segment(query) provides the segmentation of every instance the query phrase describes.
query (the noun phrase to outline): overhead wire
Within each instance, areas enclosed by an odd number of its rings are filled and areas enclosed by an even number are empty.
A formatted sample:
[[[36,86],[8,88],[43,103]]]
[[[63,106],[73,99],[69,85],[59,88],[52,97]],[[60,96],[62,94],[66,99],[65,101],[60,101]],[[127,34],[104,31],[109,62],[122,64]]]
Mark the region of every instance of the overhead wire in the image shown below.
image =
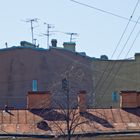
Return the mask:
[[[138,22],[136,22],[133,28],[126,41],[118,56],[117,58],[118,60],[124,50],[127,44],[130,39],[130,38],[132,35],[132,34],[134,31],[136,27]],[[113,70],[117,62],[113,61],[115,62],[112,64],[109,63],[107,66],[108,67],[104,69],[106,70],[102,73],[105,74],[106,71],[109,66],[111,66],[111,68],[108,73],[108,75],[106,75],[106,77],[103,81],[102,83],[104,84],[107,79],[108,79],[111,74],[111,73]],[[140,17],[139,17],[137,21],[139,21]],[[99,83],[100,85],[100,80]],[[103,76],[104,76],[104,75],[103,74]],[[102,79],[101,78],[101,80],[102,80]],[[101,84],[101,86],[102,86],[102,85]]]
[[[75,3],[79,4],[83,6],[86,6],[87,7],[101,12],[104,13],[117,17],[122,19],[129,20],[129,18],[116,14],[102,9],[89,5],[75,0],[69,0]],[[135,10],[139,2],[139,0],[138,1],[136,5],[134,10]],[[131,20],[131,22],[137,22],[135,20]]]
[[[138,7],[139,2],[140,0],[138,0],[133,10],[128,22],[127,23],[125,29],[124,29],[120,38],[111,56],[111,60],[112,59],[118,48],[127,30],[131,20],[132,19],[137,7]],[[102,81],[103,78],[105,74],[109,67],[110,66],[112,65],[110,63],[108,63],[108,64],[105,68],[98,81],[97,80],[97,84],[96,84],[94,89],[96,92],[96,90],[99,86],[100,85],[101,86],[105,83],[106,79],[106,77],[107,79],[109,75],[105,76],[104,80]],[[126,45],[126,43],[121,51],[122,52],[118,55],[120,56]],[[112,66],[111,70],[111,72],[114,65],[113,63]],[[127,43],[128,41],[130,39],[131,35],[130,36],[128,40],[127,39]],[[137,25],[137,21],[136,24],[134,25]]]
[[[140,16],[139,16],[137,21],[134,26],[127,39],[122,49],[117,58],[118,59],[119,59],[127,44],[130,39],[130,38],[132,35],[137,25],[140,18]]]
[[[115,53],[116,53],[117,49],[119,46],[125,33],[127,29],[134,14],[139,3],[139,0],[138,0],[136,4],[130,17],[128,20],[129,20],[120,38],[118,42],[112,55],[111,57],[112,59]],[[90,8],[92,8],[96,10],[100,10],[99,11],[107,13],[118,17],[121,17],[117,15],[107,11],[94,7],[80,2],[74,0],[70,0],[81,5],[86,6]],[[109,63],[107,67],[106,65],[106,67],[102,74],[95,87],[95,91],[96,89],[100,83],[103,77],[109,66]]]
[[[129,20],[120,38],[118,43],[117,44],[117,45],[111,57],[112,59],[117,49],[120,44],[125,33],[130,23],[130,21],[131,21],[134,14],[139,3],[139,0],[138,0],[130,17],[128,20]],[[102,79],[105,73],[110,65],[111,64],[108,64],[102,74],[100,78],[95,86],[95,89],[93,90],[96,90],[99,84],[102,85],[101,82]],[[101,9],[99,9],[95,7],[90,6],[86,4],[80,3],[74,0],[70,0],[77,3],[88,7],[91,8],[104,12],[115,16],[115,15],[109,12],[107,12]],[[123,48],[120,53],[118,57],[119,58],[125,47],[130,38],[132,33],[134,32],[132,31]],[[109,75],[107,75],[104,81],[103,80],[103,85],[105,83],[106,79],[107,77],[108,79],[108,77],[110,74],[109,72]],[[139,22],[137,20],[135,25]],[[111,72],[113,68],[112,66],[111,70]],[[118,17],[120,17],[119,15]]]
[[[125,57],[126,58],[134,45],[134,44],[139,36],[140,34],[140,30],[139,30],[133,42],[132,43],[132,44],[129,49]]]
[[[106,87],[104,91],[104,94],[101,95],[100,100],[97,101],[99,102],[95,104],[99,105],[98,104],[101,99],[102,97],[103,99],[103,97],[106,93],[110,87],[113,81],[117,76],[117,75],[122,67],[124,63],[123,59],[122,61],[121,59],[120,64],[117,70],[116,71],[116,72],[111,79],[109,83]],[[137,39],[140,34],[140,30],[139,30],[134,39],[130,47],[125,56],[125,58],[126,58],[134,45],[134,43],[135,43]],[[136,23],[133,28],[133,29],[130,34],[129,37],[128,36],[126,43],[124,45],[125,48],[126,44],[127,43],[131,36],[133,32],[134,31],[137,24],[138,23]],[[110,76],[112,71],[114,67],[117,63],[118,62],[114,62],[113,66],[109,72],[108,73],[107,78]],[[140,20],[140,16],[139,15],[137,22]],[[124,49],[123,47],[122,51]],[[120,54],[119,55],[120,57]]]
[[[112,59],[114,55],[117,50],[118,46],[119,46],[126,31],[130,23],[131,20],[132,22],[132,18],[134,14],[139,3],[139,0],[137,2],[131,15],[129,19],[121,16],[119,15],[117,15],[113,13],[100,9],[86,4],[73,0],[70,1],[72,1],[79,4],[93,9],[106,13],[120,18],[127,19],[128,21],[128,22],[121,36],[121,38],[120,38],[118,43],[111,57]],[[110,65],[109,63],[108,65],[103,72],[100,78],[95,86],[95,90],[94,88],[95,91],[100,83],[101,86],[101,81],[103,77],[105,74],[105,73]],[[123,51],[130,37],[129,37],[126,43],[123,48],[123,49],[119,55],[118,57],[119,59],[119,57]],[[103,85],[106,80],[106,77],[104,81],[103,80]],[[137,23],[136,20],[135,22]],[[111,70],[112,72],[112,67]],[[108,76],[107,77],[108,79]]]

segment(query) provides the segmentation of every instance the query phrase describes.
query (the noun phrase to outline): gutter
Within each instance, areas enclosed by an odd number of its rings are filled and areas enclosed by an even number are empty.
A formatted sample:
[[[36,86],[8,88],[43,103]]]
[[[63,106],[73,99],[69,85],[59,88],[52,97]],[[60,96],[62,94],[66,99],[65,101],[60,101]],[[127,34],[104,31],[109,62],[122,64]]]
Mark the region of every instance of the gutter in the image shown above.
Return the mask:
[[[108,132],[95,132],[91,133],[93,132],[87,133],[72,134],[74,135],[71,137],[90,137],[105,136],[136,136],[140,135],[140,131],[135,131],[135,130],[133,131],[118,131],[112,132],[114,131]],[[10,133],[6,134],[0,134],[0,137],[15,137],[24,138],[22,137],[27,138],[52,138],[56,137],[54,135],[38,134],[13,134],[15,133],[11,134],[13,133],[9,134]],[[67,135],[60,135],[57,137],[67,137]]]

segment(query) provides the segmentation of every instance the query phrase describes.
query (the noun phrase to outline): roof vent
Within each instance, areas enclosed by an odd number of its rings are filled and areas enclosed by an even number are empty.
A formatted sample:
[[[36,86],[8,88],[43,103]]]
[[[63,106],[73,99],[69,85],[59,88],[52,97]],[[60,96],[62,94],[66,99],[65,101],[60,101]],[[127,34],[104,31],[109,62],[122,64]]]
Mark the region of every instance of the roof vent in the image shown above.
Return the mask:
[[[57,47],[57,40],[56,39],[52,39],[51,41],[52,47]]]
[[[101,55],[100,58],[102,60],[108,60],[108,56],[104,55]]]
[[[26,41],[21,41],[20,44],[21,46],[26,47],[36,47],[34,48],[38,47],[36,45]]]

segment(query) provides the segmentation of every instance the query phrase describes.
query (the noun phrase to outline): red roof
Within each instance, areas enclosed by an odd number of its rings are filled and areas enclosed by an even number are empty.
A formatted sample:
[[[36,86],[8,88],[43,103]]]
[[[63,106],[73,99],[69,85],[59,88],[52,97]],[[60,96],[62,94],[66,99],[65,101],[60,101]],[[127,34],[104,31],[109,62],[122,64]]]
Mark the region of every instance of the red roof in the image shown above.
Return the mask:
[[[29,110],[11,110],[8,112],[3,111],[5,110],[0,110],[0,133],[4,133],[33,134],[51,134],[58,133],[59,130],[53,127],[52,123],[54,121],[58,123],[62,122],[61,123],[61,127],[65,129],[65,124],[64,117],[58,110],[52,111],[51,112],[46,114],[46,112],[41,110],[27,111]],[[87,120],[87,122],[80,125],[76,128],[76,133],[95,132],[106,132],[129,131],[136,131],[140,130],[140,109],[138,108],[136,109],[125,109],[127,110],[119,109],[91,109],[87,111],[87,113],[82,114],[80,120]],[[37,123],[41,121],[41,120],[45,120],[47,122],[48,126],[50,129],[47,130],[38,128]]]

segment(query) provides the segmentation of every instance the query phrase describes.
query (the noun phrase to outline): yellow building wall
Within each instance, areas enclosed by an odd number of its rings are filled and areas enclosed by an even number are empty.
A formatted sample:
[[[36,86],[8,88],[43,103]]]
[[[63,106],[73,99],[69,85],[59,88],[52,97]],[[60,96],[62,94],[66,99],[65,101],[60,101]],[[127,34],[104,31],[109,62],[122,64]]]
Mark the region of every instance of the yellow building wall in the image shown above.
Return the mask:
[[[119,107],[120,103],[120,101],[119,92],[123,90],[140,90],[140,55],[136,55],[135,59],[133,60],[106,60],[94,59],[92,62],[92,70],[93,88],[93,94],[95,94],[95,103],[92,105],[95,107],[100,108]],[[113,101],[112,98],[112,94],[113,92],[117,92],[118,100],[117,102]]]

